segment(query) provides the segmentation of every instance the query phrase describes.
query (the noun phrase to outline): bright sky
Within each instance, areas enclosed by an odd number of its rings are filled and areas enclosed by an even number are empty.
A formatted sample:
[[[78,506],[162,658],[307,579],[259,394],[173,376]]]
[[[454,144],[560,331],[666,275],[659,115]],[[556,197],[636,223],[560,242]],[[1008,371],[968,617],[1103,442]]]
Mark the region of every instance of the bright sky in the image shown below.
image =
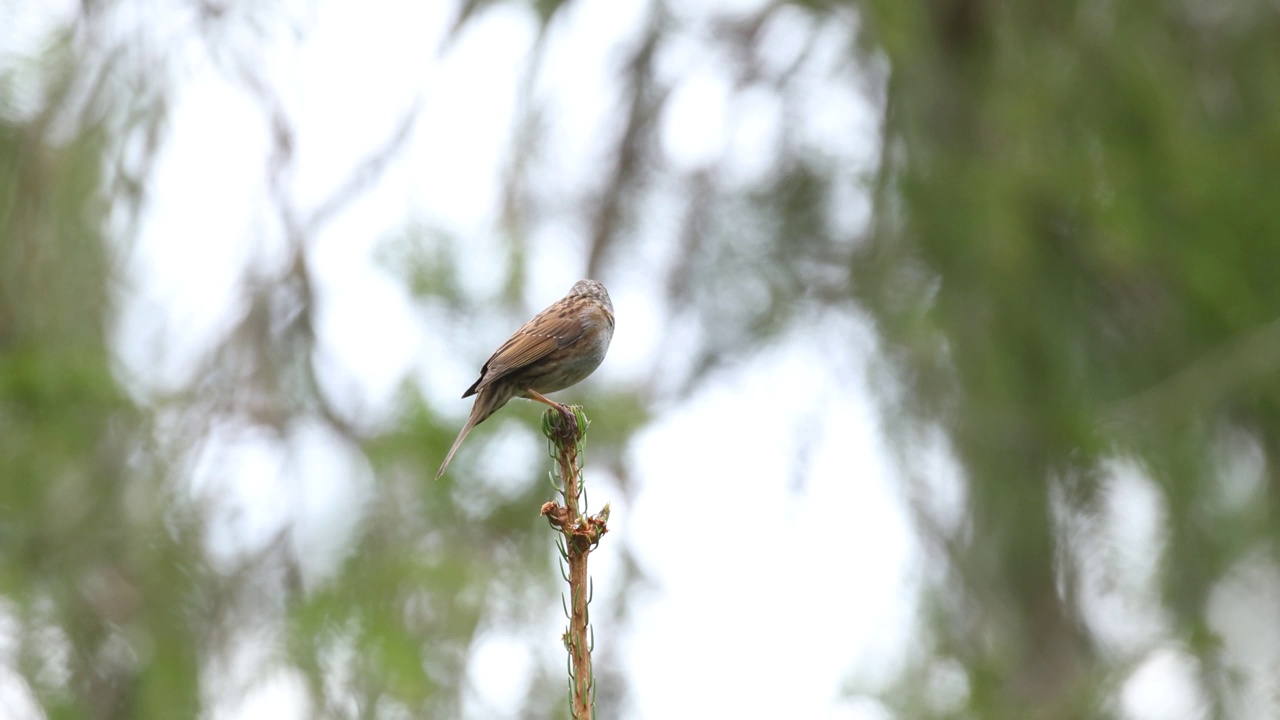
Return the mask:
[[[593,503],[612,500],[611,536],[632,544],[656,586],[626,628],[596,627],[597,644],[616,646],[634,689],[628,718],[787,717],[881,720],[889,715],[871,699],[845,700],[846,690],[887,681],[905,649],[921,563],[861,369],[875,348],[867,330],[848,318],[821,317],[754,359],[717,374],[691,397],[663,410],[630,449],[641,490],[630,503],[603,478],[592,489]],[[504,270],[484,263],[494,248],[496,206],[522,69],[536,34],[530,14],[500,3],[471,25],[445,54],[439,53],[450,2],[296,2],[297,34],[283,33],[267,45],[252,37],[226,39],[263,49],[252,69],[279,94],[299,133],[290,197],[304,214],[329,196],[359,160],[383,144],[406,113],[419,107],[412,139],[371,190],[321,231],[312,250],[322,307],[319,337],[348,398],[374,418],[387,415],[402,377],[414,373],[441,408],[455,402],[459,425],[470,407],[456,395],[474,379],[475,365],[511,328],[493,328],[476,337],[417,307],[373,259],[377,246],[413,217],[471,240],[463,283],[480,295],[495,290]],[[269,144],[259,103],[244,94],[233,64],[191,44],[174,56],[175,102],[142,235],[127,267],[135,289],[117,332],[119,350],[140,392],[175,385],[235,312],[236,282],[245,264],[269,265],[283,256],[262,170]],[[357,453],[319,426],[297,433],[288,459],[270,438],[221,427],[196,463],[192,492],[221,499],[211,545],[230,559],[292,524],[306,575],[321,578],[341,552],[357,518],[351,510],[371,491],[371,474]],[[574,192],[597,182],[614,121],[616,63],[644,18],[645,0],[574,3],[556,22],[536,91],[558,107],[541,142],[557,170],[542,193]],[[677,85],[661,125],[661,150],[673,167],[688,169],[721,162],[726,179],[745,184],[771,170],[773,142],[784,121],[775,97],[732,93],[723,58],[709,52],[696,32],[674,42],[658,64]],[[548,607],[545,648],[494,631],[480,638],[471,671],[470,718],[514,718],[535,658],[560,656],[561,608]],[[619,325],[609,357],[589,383],[634,382],[662,350],[665,330],[654,277],[633,269],[608,278]],[[808,105],[794,130],[799,141],[819,145],[857,172],[875,162],[875,110],[862,99],[821,86],[822,77],[800,77]],[[239,666],[216,671],[217,720],[308,717],[302,680],[285,671],[263,683],[253,673],[265,649],[250,642]],[[581,274],[581,228],[555,222],[533,247],[530,309],[555,301]],[[1156,699],[1192,718],[1196,700],[1163,695],[1162,678],[1181,677],[1187,659],[1172,649],[1153,656],[1124,688],[1124,710],[1135,718]],[[804,16],[786,10],[765,29],[768,60],[785,66],[805,47]],[[705,30],[707,18],[745,12],[761,2],[680,2],[677,12]],[[673,497],[692,518],[707,524],[696,555],[669,525]],[[187,12],[156,9],[157,15],[120,18],[180,37],[190,28]],[[657,261],[670,253],[670,228],[654,221],[636,252]],[[591,559],[597,589],[618,572],[607,541]],[[823,28],[813,54],[845,52],[846,29]],[[847,221],[851,228],[866,220],[866,200],[851,196]],[[692,646],[698,657],[673,663],[673,649]],[[759,422],[763,412],[774,418],[767,438]],[[1136,490],[1135,507],[1156,503]]]

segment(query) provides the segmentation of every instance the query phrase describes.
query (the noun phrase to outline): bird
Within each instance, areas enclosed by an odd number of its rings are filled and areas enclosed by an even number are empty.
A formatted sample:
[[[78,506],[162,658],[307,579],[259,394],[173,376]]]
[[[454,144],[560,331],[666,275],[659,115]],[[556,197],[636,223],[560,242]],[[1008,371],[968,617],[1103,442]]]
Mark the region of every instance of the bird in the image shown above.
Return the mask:
[[[575,283],[565,296],[537,314],[502,344],[482,366],[479,377],[461,397],[477,396],[470,414],[436,474],[437,481],[441,478],[457,450],[472,429],[505,405],[513,397],[521,397],[546,404],[567,415],[572,415],[566,406],[548,398],[544,395],[564,389],[586,379],[603,362],[613,335],[615,323],[612,301],[604,285],[596,280],[584,279]]]

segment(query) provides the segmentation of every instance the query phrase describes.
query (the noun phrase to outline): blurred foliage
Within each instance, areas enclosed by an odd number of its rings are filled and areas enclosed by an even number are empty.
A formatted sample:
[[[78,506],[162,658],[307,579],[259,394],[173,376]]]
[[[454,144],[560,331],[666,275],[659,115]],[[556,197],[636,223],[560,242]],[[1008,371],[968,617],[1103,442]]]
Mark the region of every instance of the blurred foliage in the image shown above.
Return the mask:
[[[885,420],[901,451],[920,533],[931,553],[917,637],[893,683],[869,691],[899,717],[1066,718],[1119,716],[1122,686],[1156,652],[1173,648],[1191,658],[1208,717],[1248,717],[1240,688],[1258,686],[1227,652],[1212,610],[1244,566],[1276,569],[1280,447],[1280,205],[1269,201],[1268,182],[1280,160],[1280,81],[1275,6],[1257,2],[784,2],[702,15],[655,0],[617,57],[615,124],[592,185],[565,189],[537,140],[544,122],[563,110],[524,81],[500,223],[506,281],[489,304],[467,296],[457,279],[462,239],[409,221],[383,257],[428,317],[467,324],[467,333],[440,324],[437,337],[477,344],[474,322],[515,326],[541,305],[525,295],[531,239],[541,222],[583,228],[586,276],[634,274],[642,243],[658,234],[673,252],[642,270],[664,296],[671,343],[636,387],[579,395],[597,421],[589,464],[633,491],[626,444],[659,403],[678,401],[708,376],[791,333],[840,332],[829,316],[868,318],[881,342]],[[276,677],[305,685],[314,717],[459,717],[468,698],[467,670],[477,638],[496,630],[555,647],[556,573],[549,533],[536,514],[547,488],[426,482],[457,429],[410,380],[393,424],[372,423],[323,380],[309,240],[369,185],[404,143],[412,117],[336,193],[307,214],[293,201],[295,123],[253,61],[278,22],[267,3],[194,4],[198,41],[261,106],[273,145],[263,167],[274,215],[260,232],[286,242],[285,262],[245,270],[242,313],[182,386],[154,394],[121,377],[110,333],[127,284],[118,271],[146,201],[150,164],[163,138],[171,84],[165,47],[117,31],[130,1],[86,3],[39,61],[0,67],[0,580],[1,672],[18,675],[33,704],[53,718],[195,717]],[[371,482],[353,533],[332,568],[307,572],[287,528],[274,542],[228,559],[210,541],[215,500],[191,489],[196,469],[227,433],[257,433],[279,456],[292,457],[315,427]],[[778,119],[763,171],[742,170],[736,146],[695,167],[668,158],[660,129],[683,79],[670,60],[691,51],[721,57],[732,113],[756,107]],[[1159,527],[1141,567],[1155,577],[1151,598],[1132,590],[1110,561],[1116,526],[1137,510],[1114,499],[1124,482],[1151,490]],[[621,537],[610,548],[625,569],[615,596],[592,605],[598,629],[625,618],[642,574]],[[525,716],[561,716],[563,670],[537,653]],[[513,426],[534,437],[536,408],[512,408],[510,424],[495,418],[457,461],[458,477],[474,476],[482,448]],[[536,78],[559,21],[575,2],[516,2],[542,30],[526,71]],[[625,709],[625,680],[607,656],[597,655],[602,717]],[[1156,631],[1117,643],[1097,605],[1118,595],[1129,605],[1119,622],[1150,621]],[[937,453],[960,466],[959,509],[938,508]],[[823,120],[852,97],[881,113],[871,128]],[[461,2],[450,42],[501,2]],[[1247,478],[1230,503],[1222,486],[1234,473]],[[1247,631],[1274,618],[1238,617]]]
[[[171,505],[148,436],[149,416],[131,402],[114,378],[104,315],[111,306],[109,249],[103,230],[108,204],[101,185],[108,133],[90,122],[72,136],[52,141],[66,87],[54,85],[50,105],[21,123],[0,117],[0,469],[0,567],[0,592],[11,659],[50,718],[151,717],[194,714],[198,707],[198,656],[209,604],[218,603],[218,590],[199,561],[194,521],[177,505]]]
[[[959,661],[970,679],[972,697],[956,716],[1009,717],[1085,717],[1115,712],[1113,692],[1147,649],[1107,652],[1094,634],[1080,600],[1091,560],[1072,556],[1077,545],[1058,513],[1097,514],[1115,460],[1135,462],[1158,487],[1166,546],[1159,565],[1157,611],[1169,614],[1168,641],[1194,654],[1211,717],[1248,715],[1208,618],[1209,600],[1233,567],[1260,551],[1274,565],[1280,537],[1280,375],[1280,207],[1271,202],[1267,179],[1280,159],[1280,57],[1272,38],[1280,16],[1270,3],[1013,3],[962,0],[931,5],[871,2],[865,6],[864,50],[888,56],[884,147],[873,232],[852,260],[855,296],[873,315],[902,390],[892,410],[942,430],[965,472],[967,520],[937,539],[949,568],[937,591],[932,653]],[[1225,440],[1261,449],[1263,477],[1250,501],[1220,512]]]

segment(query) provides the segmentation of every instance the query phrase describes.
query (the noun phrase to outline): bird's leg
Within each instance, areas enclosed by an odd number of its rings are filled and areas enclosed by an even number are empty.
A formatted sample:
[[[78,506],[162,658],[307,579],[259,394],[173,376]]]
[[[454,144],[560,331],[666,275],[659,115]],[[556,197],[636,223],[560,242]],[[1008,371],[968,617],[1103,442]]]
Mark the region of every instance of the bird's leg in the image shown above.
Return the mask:
[[[577,426],[576,416],[568,406],[550,399],[539,393],[534,390],[526,388],[525,391],[530,399],[543,403],[558,410],[570,425],[568,426],[576,430]]]

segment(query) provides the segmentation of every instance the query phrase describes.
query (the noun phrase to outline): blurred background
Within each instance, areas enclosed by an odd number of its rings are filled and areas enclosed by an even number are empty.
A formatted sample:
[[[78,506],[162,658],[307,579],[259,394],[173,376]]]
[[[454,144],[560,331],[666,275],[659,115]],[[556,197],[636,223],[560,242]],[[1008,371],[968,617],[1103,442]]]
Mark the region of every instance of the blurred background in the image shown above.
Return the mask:
[[[442,482],[430,479],[471,406],[459,397],[492,349],[582,276],[603,280],[614,297],[618,332],[602,369],[558,399],[583,404],[592,420],[585,466],[592,508],[612,503],[611,531],[591,560],[599,717],[1280,719],[1280,203],[1269,186],[1280,165],[1280,7],[1262,0],[1098,3],[579,0],[11,1],[0,5],[0,718],[564,718],[568,709],[555,537],[537,511],[552,496],[537,404],[514,402],[472,434]]]

